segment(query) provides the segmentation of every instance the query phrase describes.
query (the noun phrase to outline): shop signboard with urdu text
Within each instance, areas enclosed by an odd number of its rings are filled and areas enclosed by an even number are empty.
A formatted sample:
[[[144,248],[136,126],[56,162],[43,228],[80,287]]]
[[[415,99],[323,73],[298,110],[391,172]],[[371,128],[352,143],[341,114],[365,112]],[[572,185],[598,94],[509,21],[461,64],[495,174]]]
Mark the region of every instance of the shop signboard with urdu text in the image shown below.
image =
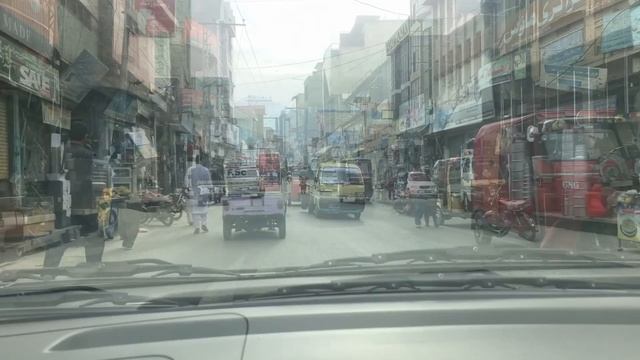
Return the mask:
[[[59,87],[59,76],[58,71],[23,48],[0,36],[0,77],[7,81],[11,84],[47,100],[58,103],[60,94]]]
[[[607,68],[556,65],[548,64],[544,64],[541,70],[540,82],[540,86],[559,90],[568,91],[575,89],[579,89],[594,90],[606,88],[607,76]]]
[[[607,12],[602,15],[602,32],[601,53],[607,53],[631,47],[640,45],[640,5],[635,7],[619,10],[614,10]]]
[[[541,46],[541,57],[543,64],[570,65],[574,64],[584,57],[584,27],[571,30],[563,35],[559,36],[552,40],[545,43]]]

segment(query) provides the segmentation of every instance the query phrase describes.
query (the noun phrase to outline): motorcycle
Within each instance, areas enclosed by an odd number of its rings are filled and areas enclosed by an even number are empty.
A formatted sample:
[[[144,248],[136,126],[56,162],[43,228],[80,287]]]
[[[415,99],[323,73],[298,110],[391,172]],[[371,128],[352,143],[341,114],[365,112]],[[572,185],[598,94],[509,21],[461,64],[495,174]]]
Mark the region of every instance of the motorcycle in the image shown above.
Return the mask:
[[[488,244],[491,240],[491,236],[504,237],[512,230],[525,240],[533,242],[537,240],[538,227],[533,217],[526,212],[527,200],[512,200],[500,199],[498,210],[489,210],[483,213],[480,211],[475,214],[473,218],[473,227],[475,239],[478,244]]]
[[[171,226],[174,220],[174,216],[172,212],[173,208],[173,201],[170,196],[163,195],[156,192],[147,190],[141,194],[141,207],[143,215],[141,223],[148,223],[154,220],[154,219],[159,221],[166,226]]]
[[[171,207],[171,213],[175,222],[182,217],[183,212],[186,211],[188,196],[188,188],[184,188],[171,195],[172,204]]]
[[[410,215],[414,212],[413,204],[408,195],[405,191],[400,191],[393,202],[393,206],[394,210],[400,214]]]

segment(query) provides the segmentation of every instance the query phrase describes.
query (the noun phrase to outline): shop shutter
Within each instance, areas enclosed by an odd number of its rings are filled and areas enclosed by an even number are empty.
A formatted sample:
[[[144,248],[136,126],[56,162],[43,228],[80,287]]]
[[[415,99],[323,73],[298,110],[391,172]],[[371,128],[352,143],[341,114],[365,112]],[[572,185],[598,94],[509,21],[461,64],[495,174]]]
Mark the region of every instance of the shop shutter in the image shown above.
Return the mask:
[[[9,144],[8,139],[9,131],[7,111],[7,107],[6,98],[0,96],[0,180],[9,179]]]

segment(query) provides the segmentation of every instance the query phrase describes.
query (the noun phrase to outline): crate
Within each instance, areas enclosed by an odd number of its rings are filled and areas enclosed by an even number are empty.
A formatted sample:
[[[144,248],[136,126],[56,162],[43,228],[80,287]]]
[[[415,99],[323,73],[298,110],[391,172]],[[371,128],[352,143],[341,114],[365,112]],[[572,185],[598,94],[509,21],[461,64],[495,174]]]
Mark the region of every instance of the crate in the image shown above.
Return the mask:
[[[22,211],[4,211],[0,213],[2,217],[2,233],[4,233],[4,239],[10,241],[16,241],[48,235],[55,229],[55,216],[53,213],[33,215],[26,214]]]

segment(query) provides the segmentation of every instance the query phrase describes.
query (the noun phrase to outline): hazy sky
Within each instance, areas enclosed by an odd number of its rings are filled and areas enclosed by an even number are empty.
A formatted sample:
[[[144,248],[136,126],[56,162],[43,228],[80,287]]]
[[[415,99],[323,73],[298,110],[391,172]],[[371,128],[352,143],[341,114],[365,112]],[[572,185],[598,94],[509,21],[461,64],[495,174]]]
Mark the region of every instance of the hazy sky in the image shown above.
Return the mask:
[[[246,22],[246,27],[237,27],[234,64],[235,70],[234,81],[236,86],[234,97],[239,100],[251,95],[269,97],[275,102],[288,105],[292,96],[303,91],[303,81],[312,71],[316,63],[320,61],[325,51],[332,43],[337,44],[341,33],[350,31],[357,15],[377,15],[384,19],[405,19],[409,12],[409,0],[229,0],[238,23]],[[300,62],[305,63],[289,66],[273,66]],[[373,7],[378,7],[388,11],[378,10]]]

